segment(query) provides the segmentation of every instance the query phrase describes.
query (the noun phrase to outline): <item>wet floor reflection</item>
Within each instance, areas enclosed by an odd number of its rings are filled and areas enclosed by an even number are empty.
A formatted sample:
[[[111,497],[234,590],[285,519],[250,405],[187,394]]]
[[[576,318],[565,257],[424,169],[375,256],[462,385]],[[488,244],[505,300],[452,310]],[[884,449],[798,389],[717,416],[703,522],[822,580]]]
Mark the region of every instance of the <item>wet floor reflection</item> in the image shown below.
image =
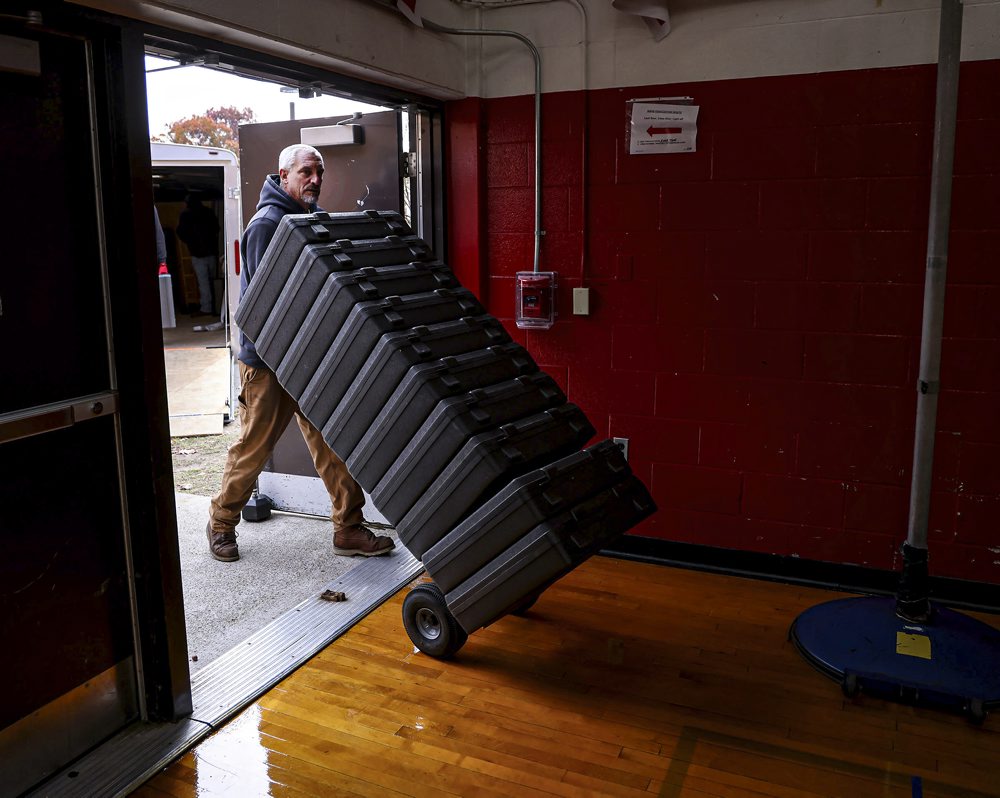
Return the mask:
[[[227,791],[229,795],[250,796],[272,796],[272,784],[268,762],[269,751],[263,745],[260,732],[261,712],[259,704],[252,704],[245,711],[200,743],[194,751],[196,774],[196,795],[200,798],[219,795]]]

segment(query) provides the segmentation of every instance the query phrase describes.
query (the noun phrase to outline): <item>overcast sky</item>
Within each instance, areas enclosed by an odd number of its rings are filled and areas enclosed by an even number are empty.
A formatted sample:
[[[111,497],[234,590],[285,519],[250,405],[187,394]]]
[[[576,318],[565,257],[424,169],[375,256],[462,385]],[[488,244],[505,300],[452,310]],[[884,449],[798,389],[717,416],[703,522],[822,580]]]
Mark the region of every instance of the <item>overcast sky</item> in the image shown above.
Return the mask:
[[[306,119],[348,114],[356,110],[372,111],[378,108],[351,100],[327,96],[301,100],[296,93],[282,93],[278,85],[240,77],[215,70],[192,66],[151,73],[147,70],[173,65],[177,62],[146,56],[147,101],[150,136],[165,133],[169,124],[183,118],[201,114],[213,107],[234,106],[238,108],[249,106],[254,110],[258,122],[290,120],[290,101],[295,103],[295,119]]]

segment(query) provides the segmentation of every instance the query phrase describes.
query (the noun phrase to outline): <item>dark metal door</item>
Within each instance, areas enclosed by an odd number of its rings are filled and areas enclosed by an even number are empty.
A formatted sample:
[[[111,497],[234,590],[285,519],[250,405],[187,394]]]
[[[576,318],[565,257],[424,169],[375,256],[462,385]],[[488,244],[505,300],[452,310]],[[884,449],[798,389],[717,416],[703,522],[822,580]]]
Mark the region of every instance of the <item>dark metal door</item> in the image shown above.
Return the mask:
[[[317,146],[324,159],[326,171],[319,206],[330,212],[356,211],[362,209],[401,210],[401,180],[399,168],[400,138],[399,112],[384,111],[364,115],[355,122],[362,132],[359,143]],[[277,158],[283,147],[303,142],[303,129],[344,128],[337,123],[349,121],[352,117],[332,117],[317,119],[244,125],[240,127],[240,156],[242,207],[244,227],[255,212],[260,190],[267,175],[277,173]],[[320,132],[316,138],[324,140]]]
[[[319,206],[330,212],[366,210],[402,210],[402,181],[400,171],[400,112],[385,111],[365,115],[356,121],[363,131],[362,142],[329,146],[317,146],[323,156],[326,170]],[[331,510],[328,496],[313,466],[311,458],[294,419],[277,444],[272,458],[259,481],[260,489],[274,502],[277,509],[326,515]],[[351,117],[330,118],[249,125],[240,127],[240,155],[244,226],[253,214],[263,181],[268,174],[276,173],[278,153],[285,147],[303,140],[302,128],[325,128]],[[365,513],[369,520],[383,521],[369,503]]]
[[[0,139],[8,180],[2,203],[4,254],[0,269],[0,340],[3,344],[4,376],[0,382],[0,629],[0,684],[5,685],[0,717],[0,791],[20,792],[124,725],[138,713],[135,641],[123,504],[118,405],[108,329],[107,274],[96,164],[93,69],[88,41],[26,28],[0,34]]]

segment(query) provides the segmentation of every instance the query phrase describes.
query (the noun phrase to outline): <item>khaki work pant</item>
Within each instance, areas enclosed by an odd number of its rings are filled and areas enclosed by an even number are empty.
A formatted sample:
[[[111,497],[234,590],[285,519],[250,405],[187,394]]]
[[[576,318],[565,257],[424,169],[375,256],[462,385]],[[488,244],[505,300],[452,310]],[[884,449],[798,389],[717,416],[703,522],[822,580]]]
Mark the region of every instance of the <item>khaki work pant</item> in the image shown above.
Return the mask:
[[[294,400],[280,384],[272,370],[251,367],[239,362],[242,389],[238,398],[241,411],[241,429],[239,438],[229,450],[222,480],[222,489],[211,501],[210,518],[211,528],[217,532],[230,531],[238,524],[242,510],[252,494],[254,485],[281,435],[294,415],[308,447],[318,473],[331,497],[334,530],[361,524],[363,519],[364,494],[344,463],[329,447],[316,427],[303,416]]]

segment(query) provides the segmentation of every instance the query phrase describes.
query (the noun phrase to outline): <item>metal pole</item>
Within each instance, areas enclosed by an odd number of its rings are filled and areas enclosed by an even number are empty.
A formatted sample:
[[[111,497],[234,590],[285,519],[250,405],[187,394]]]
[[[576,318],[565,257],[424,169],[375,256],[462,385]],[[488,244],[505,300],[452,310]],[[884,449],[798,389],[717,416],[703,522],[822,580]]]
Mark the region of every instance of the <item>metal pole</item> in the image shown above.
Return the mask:
[[[927,555],[928,521],[940,370],[940,359],[950,223],[955,135],[963,10],[961,0],[942,0],[939,37],[935,127],[930,199],[928,241],[924,296],[915,437],[907,540],[903,547],[903,569],[897,597],[897,614],[912,620],[925,620],[929,617]]]

